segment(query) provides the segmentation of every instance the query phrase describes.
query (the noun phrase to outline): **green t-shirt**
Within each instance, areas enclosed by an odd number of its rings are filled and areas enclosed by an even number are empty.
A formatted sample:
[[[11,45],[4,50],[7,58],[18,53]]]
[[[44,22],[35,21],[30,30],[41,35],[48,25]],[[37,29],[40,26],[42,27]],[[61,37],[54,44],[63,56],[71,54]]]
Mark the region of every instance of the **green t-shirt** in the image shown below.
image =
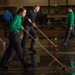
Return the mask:
[[[10,31],[13,32],[20,32],[21,31],[22,21],[22,17],[21,19],[20,15],[16,15],[13,19],[10,25]]]
[[[71,28],[74,23],[74,12],[70,12],[69,11],[68,18],[65,22],[65,24],[69,24],[69,28],[70,26]]]
[[[44,15],[43,12],[38,12],[38,16],[41,17],[45,16]]]

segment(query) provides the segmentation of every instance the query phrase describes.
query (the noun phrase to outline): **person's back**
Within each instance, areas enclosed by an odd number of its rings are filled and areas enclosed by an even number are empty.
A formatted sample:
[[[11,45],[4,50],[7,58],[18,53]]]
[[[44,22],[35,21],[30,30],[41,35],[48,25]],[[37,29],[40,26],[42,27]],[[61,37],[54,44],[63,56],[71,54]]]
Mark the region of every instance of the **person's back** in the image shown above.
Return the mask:
[[[12,13],[10,13],[7,9],[6,12],[4,14],[4,24],[5,22],[4,27],[4,36],[7,37],[7,33],[8,31],[6,30],[9,30],[11,20],[13,19]]]
[[[71,28],[74,23],[74,12],[73,11],[69,13],[68,22],[70,26]]]
[[[41,10],[38,14],[39,17],[43,17],[43,15],[44,15],[42,11]]]
[[[6,20],[10,20],[14,17],[12,17],[12,13],[11,13],[8,11],[4,13],[4,19]]]
[[[41,10],[38,14],[38,18],[41,26],[43,25],[44,15],[42,11]]]

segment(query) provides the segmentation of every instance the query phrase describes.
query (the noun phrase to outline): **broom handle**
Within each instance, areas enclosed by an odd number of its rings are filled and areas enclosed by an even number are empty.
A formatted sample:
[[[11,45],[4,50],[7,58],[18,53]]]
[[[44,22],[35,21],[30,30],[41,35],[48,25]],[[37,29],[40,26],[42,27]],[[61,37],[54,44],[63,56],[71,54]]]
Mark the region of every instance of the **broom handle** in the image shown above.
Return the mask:
[[[2,39],[0,39],[1,42],[4,43]]]
[[[5,46],[6,42],[5,44],[1,38],[0,41],[1,41],[3,45],[3,49],[5,50]]]
[[[28,35],[40,45],[51,57],[63,67],[67,67],[64,65],[56,58],[45,48],[35,39],[24,29],[23,29]]]
[[[47,39],[54,47],[58,46],[54,44],[43,32],[36,26],[34,27]]]

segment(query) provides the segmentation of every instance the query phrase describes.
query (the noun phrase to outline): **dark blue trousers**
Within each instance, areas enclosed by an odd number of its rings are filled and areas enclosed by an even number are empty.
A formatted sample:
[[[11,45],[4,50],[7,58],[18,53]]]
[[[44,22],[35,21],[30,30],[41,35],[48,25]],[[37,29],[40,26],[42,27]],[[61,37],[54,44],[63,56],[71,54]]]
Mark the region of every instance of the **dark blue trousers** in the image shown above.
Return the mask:
[[[36,34],[32,26],[27,26],[26,25],[25,30],[31,34],[36,40],[36,37],[37,39]],[[23,34],[23,38],[21,44],[22,48],[25,49],[26,47],[26,42],[28,38],[28,35],[24,30]],[[35,42],[36,41],[32,39],[30,47],[32,49],[34,49]]]
[[[20,44],[18,40],[18,34],[20,33],[14,32],[10,32],[9,39],[9,45],[6,50],[1,61],[2,64],[7,64],[7,63],[10,58],[12,54],[13,50],[15,50],[15,51],[23,65],[24,66],[26,66],[28,64],[26,60],[26,57],[24,57],[23,51],[24,53],[23,49],[22,49]]]
[[[72,29],[71,31],[69,28],[69,26],[67,26],[65,38],[64,42],[66,42],[67,43],[70,36],[71,36],[75,37],[74,26],[73,24]]]
[[[6,31],[9,30],[10,24],[10,20],[6,20],[5,22],[4,29],[4,34],[6,37],[8,33],[9,34],[10,33]]]

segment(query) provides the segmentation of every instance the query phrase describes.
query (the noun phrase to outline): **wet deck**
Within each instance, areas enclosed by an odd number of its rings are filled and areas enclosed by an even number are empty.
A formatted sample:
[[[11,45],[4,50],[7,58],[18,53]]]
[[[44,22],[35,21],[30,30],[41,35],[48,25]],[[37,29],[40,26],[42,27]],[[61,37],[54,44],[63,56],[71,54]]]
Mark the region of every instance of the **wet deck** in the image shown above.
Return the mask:
[[[30,68],[27,70],[24,69],[15,52],[13,54],[10,60],[9,61],[8,66],[9,64],[10,68],[9,70],[0,69],[0,75],[68,75],[73,72],[75,71],[74,67],[73,69],[71,64],[75,59],[75,45],[74,45],[75,43],[73,39],[70,39],[67,47],[62,46],[61,43],[63,39],[61,38],[56,39],[58,40],[52,39],[51,39],[54,43],[58,45],[59,50],[57,52],[53,50],[53,46],[50,44],[49,43],[46,39],[39,39],[39,40],[44,47],[52,54],[63,64],[67,66],[67,70],[63,71],[62,68],[62,66],[55,61],[49,54],[45,51],[37,44],[36,43],[35,48],[37,52],[37,54],[33,54],[28,50],[29,46],[27,44],[27,50],[26,48],[27,54],[28,63],[29,62],[34,62],[37,66],[34,68]],[[4,52],[5,51],[1,50],[0,54],[0,58],[1,58]],[[31,39],[27,40],[30,41],[30,40]],[[75,67],[75,64],[73,64],[74,65]],[[0,48],[2,49],[2,47]]]
[[[75,41],[71,38],[69,39],[68,46],[62,46],[61,43],[62,43],[64,38],[63,37],[64,35],[61,35],[62,32],[63,34],[64,32],[60,30],[60,31],[59,33],[59,29],[56,33],[55,29],[53,33],[53,29],[52,32],[47,31],[49,32],[46,33],[50,34],[48,35],[53,42],[58,45],[58,51],[53,50],[53,46],[49,43],[50,42],[45,39],[46,38],[40,37],[38,41],[53,55],[63,64],[67,66],[67,70],[63,71],[65,70],[62,70],[62,66],[55,61],[49,54],[36,43],[35,48],[37,52],[36,54],[31,53],[28,49],[29,49],[30,39],[29,37],[27,44],[27,50],[26,48],[27,54],[26,54],[28,62],[30,63],[32,62],[36,64],[36,67],[32,68],[30,68],[27,70],[24,69],[20,61],[19,60],[19,59],[16,54],[15,51],[13,53],[11,59],[10,59],[8,64],[10,67],[10,69],[6,70],[0,68],[0,75],[69,75],[74,73],[75,71],[75,62],[74,64],[75,58]],[[1,44],[0,42],[0,60],[3,55],[4,51]],[[9,42],[8,43],[8,38],[4,38],[1,30],[0,32],[2,35],[2,39],[7,42],[7,46]],[[57,37],[57,40],[55,40],[55,37]],[[50,35],[51,33],[53,35]],[[61,36],[62,36],[62,38],[60,37]]]

